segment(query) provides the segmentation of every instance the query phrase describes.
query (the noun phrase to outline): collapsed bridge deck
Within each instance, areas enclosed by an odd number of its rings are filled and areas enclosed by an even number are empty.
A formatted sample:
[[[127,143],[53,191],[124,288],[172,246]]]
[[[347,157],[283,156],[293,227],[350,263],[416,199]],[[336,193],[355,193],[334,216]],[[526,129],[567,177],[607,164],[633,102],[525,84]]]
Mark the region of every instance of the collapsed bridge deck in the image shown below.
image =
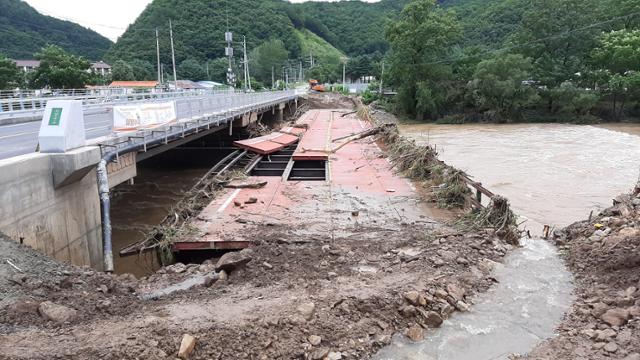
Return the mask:
[[[289,156],[288,166],[278,172],[270,172],[271,176],[251,176],[241,182],[248,184],[260,184],[254,188],[225,189],[191,223],[198,232],[174,243],[174,250],[179,251],[217,249],[237,249],[249,246],[272,226],[288,226],[295,234],[324,233],[329,237],[341,236],[345,231],[356,231],[361,227],[396,228],[395,224],[420,222],[431,223],[426,207],[416,206],[420,199],[413,185],[406,179],[394,173],[391,165],[375,142],[368,138],[352,141],[340,147],[342,139],[371,128],[371,124],[359,120],[356,115],[337,110],[312,110],[303,115],[294,129],[306,128],[305,132],[296,130],[300,137],[298,143],[278,142],[273,146],[267,144],[281,135],[274,135],[239,145],[245,149],[264,153],[263,162],[275,161],[282,162],[282,156]],[[267,155],[267,151],[281,151],[288,150],[288,155]],[[292,174],[297,170],[300,175],[293,180]],[[317,176],[319,172],[324,172],[323,181]],[[309,180],[304,180],[307,173]]]

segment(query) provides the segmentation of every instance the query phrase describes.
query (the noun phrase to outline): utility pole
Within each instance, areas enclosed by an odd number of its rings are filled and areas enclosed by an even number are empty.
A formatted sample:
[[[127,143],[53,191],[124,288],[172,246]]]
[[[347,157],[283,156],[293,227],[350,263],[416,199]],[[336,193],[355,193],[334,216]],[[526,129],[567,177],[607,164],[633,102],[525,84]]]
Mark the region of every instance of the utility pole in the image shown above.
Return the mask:
[[[379,90],[379,96],[382,96],[383,92],[383,86],[384,68],[384,61],[382,61],[381,75],[380,79]]]
[[[275,66],[272,66],[272,89],[275,89]]]
[[[346,91],[346,68],[347,58],[343,59],[343,79],[342,83],[343,91]]]
[[[156,38],[157,66],[157,79],[160,85],[161,83],[162,85],[161,65],[160,60],[159,41],[159,38],[158,29],[157,26],[155,30]]]
[[[172,57],[173,74],[174,84],[174,90],[177,90],[177,78],[176,73],[175,56],[174,43],[171,20],[169,20],[170,30],[171,45]]]
[[[233,39],[233,34],[229,31],[225,31],[225,40],[227,44],[225,48],[225,54],[228,58],[227,81],[230,86],[235,87],[235,75],[233,72],[232,64],[233,56],[233,49],[232,45]],[[228,18],[227,20],[227,28],[228,26]]]
[[[206,66],[207,79],[208,81],[212,80],[210,78],[209,66],[209,62],[207,59]]]
[[[247,54],[246,41],[246,36],[243,36],[243,42],[244,62],[244,66],[245,86],[245,92],[247,89],[251,92],[251,83],[249,69]]]

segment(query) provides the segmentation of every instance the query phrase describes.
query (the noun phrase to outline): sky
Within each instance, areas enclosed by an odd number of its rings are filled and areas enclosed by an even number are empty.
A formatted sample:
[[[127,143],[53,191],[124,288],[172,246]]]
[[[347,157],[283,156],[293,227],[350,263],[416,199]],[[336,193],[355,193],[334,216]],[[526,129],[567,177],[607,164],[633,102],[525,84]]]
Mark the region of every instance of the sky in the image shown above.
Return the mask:
[[[119,36],[124,32],[129,24],[133,23],[138,16],[152,0],[111,0],[107,1],[101,0],[24,0],[41,13],[65,20],[71,21],[92,29],[115,42]],[[288,0],[295,3],[303,2],[307,0]],[[376,2],[380,0],[362,0],[368,2]],[[337,1],[335,0],[315,0],[318,1]]]

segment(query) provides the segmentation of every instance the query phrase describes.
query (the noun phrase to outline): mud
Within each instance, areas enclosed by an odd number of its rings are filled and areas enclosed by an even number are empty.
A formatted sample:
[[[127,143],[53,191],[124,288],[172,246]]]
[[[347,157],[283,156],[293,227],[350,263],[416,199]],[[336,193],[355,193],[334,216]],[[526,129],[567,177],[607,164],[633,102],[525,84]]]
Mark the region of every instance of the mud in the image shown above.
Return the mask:
[[[601,214],[588,221],[577,222],[556,233],[555,239],[569,267],[575,275],[577,288],[576,293],[577,299],[571,309],[558,329],[558,336],[540,345],[524,358],[531,359],[640,359],[640,267],[640,189],[637,188],[636,193],[615,198],[621,203],[604,210]]]

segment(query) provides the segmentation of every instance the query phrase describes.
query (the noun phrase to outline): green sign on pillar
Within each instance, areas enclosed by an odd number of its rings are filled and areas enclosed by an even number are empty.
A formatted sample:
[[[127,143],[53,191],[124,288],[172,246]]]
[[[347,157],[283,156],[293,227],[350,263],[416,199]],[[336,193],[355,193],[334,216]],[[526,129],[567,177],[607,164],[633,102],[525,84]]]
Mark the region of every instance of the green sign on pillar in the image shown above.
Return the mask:
[[[49,122],[49,126],[59,126],[60,124],[61,116],[62,112],[62,108],[52,108],[50,117]]]

